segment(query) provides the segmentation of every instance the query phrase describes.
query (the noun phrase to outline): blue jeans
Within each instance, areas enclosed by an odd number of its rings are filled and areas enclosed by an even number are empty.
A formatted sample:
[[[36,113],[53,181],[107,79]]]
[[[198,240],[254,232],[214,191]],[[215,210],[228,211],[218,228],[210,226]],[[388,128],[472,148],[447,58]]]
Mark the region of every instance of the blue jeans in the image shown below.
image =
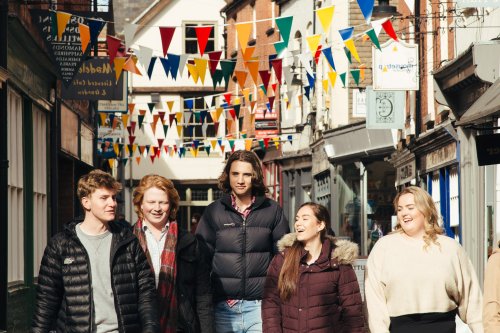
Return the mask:
[[[219,302],[215,305],[215,325],[217,333],[262,333],[261,300],[254,300],[250,301],[244,300],[240,300],[231,308],[225,301]]]

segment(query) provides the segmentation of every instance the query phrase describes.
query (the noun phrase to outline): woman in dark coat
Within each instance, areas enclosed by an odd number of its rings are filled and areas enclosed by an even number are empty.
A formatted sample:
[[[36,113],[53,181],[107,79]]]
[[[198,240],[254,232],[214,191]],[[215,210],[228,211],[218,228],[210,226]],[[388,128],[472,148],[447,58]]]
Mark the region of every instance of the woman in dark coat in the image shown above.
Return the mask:
[[[275,256],[268,270],[262,306],[263,333],[296,332],[321,333],[364,333],[364,321],[362,311],[362,302],[356,276],[351,264],[357,258],[358,246],[350,241],[335,241],[332,237],[325,235],[330,222],[328,210],[324,206],[314,203],[305,203],[300,207],[295,219],[295,232],[284,236],[278,243],[280,253]]]

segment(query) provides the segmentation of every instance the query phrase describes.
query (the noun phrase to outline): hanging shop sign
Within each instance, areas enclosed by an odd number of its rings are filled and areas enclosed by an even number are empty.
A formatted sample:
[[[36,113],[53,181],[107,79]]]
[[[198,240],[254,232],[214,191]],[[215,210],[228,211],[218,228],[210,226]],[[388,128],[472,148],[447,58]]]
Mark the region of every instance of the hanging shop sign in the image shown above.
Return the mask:
[[[500,164],[500,134],[490,134],[484,135],[476,136],[476,144],[478,163],[479,166],[489,165],[496,164]]]
[[[69,86],[86,56],[90,53],[91,47],[87,47],[84,54],[82,51],[82,46],[80,36],[79,24],[86,24],[88,18],[95,18],[97,15],[102,17],[101,13],[85,12],[73,12],[60,38],[58,36],[58,32],[53,30],[57,27],[54,14],[48,10],[32,9],[30,12],[32,17],[33,23],[37,26],[41,36],[47,47],[51,58],[54,64],[57,68],[64,85]],[[97,36],[104,26],[104,23],[97,32]],[[102,18],[106,21],[108,15]]]
[[[403,129],[405,121],[405,91],[374,91],[371,87],[367,87],[366,92],[366,106],[367,111],[366,128],[371,129]]]
[[[417,161],[413,160],[396,168],[397,173],[396,184],[399,186],[407,183],[416,178],[416,162]]]
[[[121,90],[121,94],[114,97],[116,98],[108,99],[99,99],[97,108],[99,112],[119,112],[124,113],[128,112],[128,84],[127,86],[128,80],[128,73],[123,71],[120,79],[117,84],[117,89]]]
[[[402,90],[404,91],[419,90],[419,75],[418,52],[418,46],[413,44],[408,44],[401,41],[396,43],[393,39],[381,45],[381,51],[374,49],[372,53],[373,55],[373,90]]]
[[[352,89],[352,102],[353,100],[352,115],[354,117],[366,117],[366,90],[362,89]]]
[[[87,59],[79,69],[77,73],[69,86],[62,86],[62,98],[66,99],[83,100],[123,100],[124,77],[122,74],[117,82],[114,68],[109,62],[109,58],[105,57]]]

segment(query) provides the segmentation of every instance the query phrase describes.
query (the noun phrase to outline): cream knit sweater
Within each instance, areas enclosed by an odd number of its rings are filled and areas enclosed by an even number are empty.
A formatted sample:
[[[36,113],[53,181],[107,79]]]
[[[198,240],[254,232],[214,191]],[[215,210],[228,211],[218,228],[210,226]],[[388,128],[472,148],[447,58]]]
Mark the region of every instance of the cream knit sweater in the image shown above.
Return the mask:
[[[482,333],[482,297],[479,283],[471,263],[462,247],[454,239],[444,236],[438,236],[439,247],[433,244],[424,251],[424,241],[411,238],[402,233],[394,233],[381,238],[376,244],[369,256],[366,268],[365,292],[371,333],[389,333],[390,317],[419,313],[442,312],[447,312],[457,308],[460,318],[467,324],[474,333]]]

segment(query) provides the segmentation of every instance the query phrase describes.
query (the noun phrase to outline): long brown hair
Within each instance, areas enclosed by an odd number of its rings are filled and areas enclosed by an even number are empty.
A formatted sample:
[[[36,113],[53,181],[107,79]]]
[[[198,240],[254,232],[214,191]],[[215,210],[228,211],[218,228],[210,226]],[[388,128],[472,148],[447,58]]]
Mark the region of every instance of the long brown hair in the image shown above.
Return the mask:
[[[397,194],[393,202],[396,213],[397,213],[399,200],[402,195],[409,194],[413,194],[416,208],[424,215],[424,228],[425,234],[423,237],[425,244],[424,249],[428,248],[433,243],[439,246],[439,242],[437,240],[437,235],[444,234],[444,229],[439,224],[439,214],[432,198],[426,190],[416,186],[410,186],[405,188]],[[398,218],[398,222],[395,228],[395,232],[404,232]]]
[[[285,253],[284,258],[284,262],[279,275],[278,286],[280,297],[283,301],[288,301],[296,292],[299,275],[300,260],[303,252],[304,246],[301,242],[295,240]],[[301,205],[298,210],[306,206],[310,207],[318,223],[324,222],[325,226],[320,232],[320,238],[323,243],[326,236],[330,223],[330,215],[326,207],[316,203],[308,202]]]
[[[265,195],[268,191],[268,190],[264,183],[263,173],[260,161],[257,155],[250,151],[242,150],[238,150],[231,154],[229,157],[222,173],[218,179],[218,185],[219,189],[226,193],[231,193],[230,181],[229,176],[232,163],[236,161],[246,162],[251,164],[253,169],[252,176],[252,194],[259,196]]]

